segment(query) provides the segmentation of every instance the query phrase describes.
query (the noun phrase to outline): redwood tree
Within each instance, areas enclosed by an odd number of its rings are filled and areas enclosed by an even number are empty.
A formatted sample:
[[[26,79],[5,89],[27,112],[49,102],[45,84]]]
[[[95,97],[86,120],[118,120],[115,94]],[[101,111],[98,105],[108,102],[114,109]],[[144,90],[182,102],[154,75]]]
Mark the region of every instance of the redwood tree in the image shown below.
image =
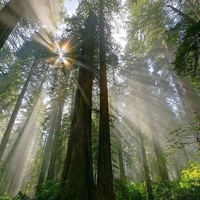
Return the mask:
[[[94,43],[94,37],[96,22],[96,18],[93,12],[90,9],[89,15],[84,24],[85,28],[81,37],[83,42],[82,47],[82,61],[79,67],[79,71],[75,101],[74,112],[71,125],[70,134],[67,151],[65,163],[63,172],[62,177],[63,184],[62,185],[61,199],[65,200],[70,199],[80,199],[84,200],[93,199],[93,179],[92,162],[91,139],[91,123],[92,101],[92,93],[93,71],[93,65]]]
[[[113,186],[113,176],[111,159],[111,155],[110,132],[109,118],[108,99],[107,79],[106,70],[106,55],[105,44],[104,21],[104,15],[103,17],[104,4],[103,0],[99,0],[100,16],[99,15],[100,41],[100,110],[99,133],[99,138],[98,161],[98,175],[97,179],[98,195],[98,199],[100,200],[104,199],[105,200],[115,200],[115,196]]]

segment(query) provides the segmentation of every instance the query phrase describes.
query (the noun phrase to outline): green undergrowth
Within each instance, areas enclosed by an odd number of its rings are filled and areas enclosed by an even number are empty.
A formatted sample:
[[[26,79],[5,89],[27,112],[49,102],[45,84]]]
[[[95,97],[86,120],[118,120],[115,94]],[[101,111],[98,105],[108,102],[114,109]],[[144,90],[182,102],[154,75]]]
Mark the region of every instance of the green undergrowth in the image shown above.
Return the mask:
[[[182,172],[181,180],[177,181],[173,181],[165,182],[157,180],[152,182],[153,193],[154,195],[154,200],[200,200],[200,164],[195,162],[190,162],[189,167],[184,169]],[[126,181],[118,179],[114,179],[114,185],[116,197],[116,200],[147,200],[148,198],[146,187],[146,183],[138,184],[131,182],[130,184]],[[34,200],[57,200],[57,196],[59,191],[59,181],[47,181],[37,187],[37,194]],[[15,195],[14,200],[30,200],[30,198],[26,195],[21,192],[20,191],[16,197]],[[13,198],[6,196],[0,196],[0,200],[9,200]]]
[[[174,181],[164,182],[159,180],[155,181],[152,182],[153,193],[154,195],[154,200],[200,200],[200,163],[190,162],[188,168],[186,168],[182,171],[182,175],[180,180],[178,181]],[[132,183],[128,183],[125,181],[119,179],[114,182],[116,194],[116,199],[119,200],[147,200],[148,198],[147,192],[146,189],[146,185],[145,183],[139,184]]]

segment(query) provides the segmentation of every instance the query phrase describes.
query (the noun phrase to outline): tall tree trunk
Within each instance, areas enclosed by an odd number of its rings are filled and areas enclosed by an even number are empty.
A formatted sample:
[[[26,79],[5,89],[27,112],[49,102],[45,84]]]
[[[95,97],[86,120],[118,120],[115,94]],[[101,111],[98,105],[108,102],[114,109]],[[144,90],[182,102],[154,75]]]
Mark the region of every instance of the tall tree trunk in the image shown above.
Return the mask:
[[[181,84],[177,82],[177,78],[172,68],[171,69],[171,65],[169,69],[171,75],[177,91],[177,93],[180,99],[181,103],[183,107],[184,113],[185,111],[185,118],[188,122],[189,123],[191,124],[193,120],[192,112],[191,111],[186,101],[185,100],[183,92],[181,89]]]
[[[185,92],[186,97],[191,108],[193,112],[195,119],[196,117],[196,122],[199,127],[200,125],[200,118],[199,120],[200,114],[200,101],[198,96],[196,92],[192,86],[191,85],[188,79],[188,78],[185,77],[181,79],[181,82]],[[200,149],[200,139],[198,135],[198,134],[197,132],[196,140],[198,148]]]
[[[35,95],[34,99],[33,104],[30,110],[22,127],[19,134],[12,145],[12,146],[7,155],[4,163],[1,169],[3,172],[3,167],[7,166],[6,167],[6,171],[0,175],[0,182],[7,182],[5,181],[9,179],[8,178],[5,178],[10,175],[9,165],[11,165],[11,159],[13,158],[15,151],[16,153],[16,148],[18,147],[19,143],[20,140],[31,117],[40,97],[42,89],[43,84],[46,76],[44,76],[41,83],[40,82],[39,88],[36,95]],[[3,188],[2,191],[4,191]],[[1,191],[0,194],[2,194]]]
[[[85,23],[85,35],[82,37],[83,41],[83,46],[82,50],[83,62],[79,69],[79,73],[75,101],[74,113],[71,125],[70,136],[69,138],[65,164],[62,176],[63,185],[61,189],[62,190],[61,199],[64,200],[72,199],[73,200],[77,200],[81,199],[84,200],[93,199],[93,180],[92,161],[91,138],[91,123],[92,101],[92,93],[93,71],[94,40],[94,33],[96,25],[95,16],[91,10],[87,19]]]
[[[142,154],[143,164],[145,175],[146,184],[147,188],[148,198],[150,200],[154,200],[153,191],[151,183],[150,175],[149,174],[149,170],[147,162],[146,154],[144,144],[145,146],[143,136],[141,130],[139,130],[139,134],[140,142],[141,150]]]
[[[138,127],[138,134],[140,142],[140,144],[142,155],[143,165],[145,174],[146,188],[147,186],[148,199],[150,200],[154,200],[154,198],[152,186],[150,177],[149,172],[149,168],[147,162],[145,147],[143,135],[141,128],[141,124],[140,122],[141,118],[140,120],[138,112],[137,100],[134,101],[135,109],[135,115],[136,119],[138,119],[137,125]]]
[[[58,110],[58,103],[55,99],[52,105],[53,109],[53,113],[52,114],[53,116],[51,121],[51,125],[49,131],[47,140],[44,152],[44,154],[41,167],[40,172],[38,183],[38,185],[42,184],[44,182],[46,173],[48,168],[49,158],[50,160],[50,155],[52,144],[53,138],[53,134],[55,130],[57,116]]]
[[[1,9],[0,14],[0,49],[1,49],[6,40],[18,22],[23,15],[25,11],[25,1],[23,0],[11,0]]]
[[[195,91],[190,84],[189,80],[186,78],[182,78],[181,81],[183,88],[185,92],[186,97],[191,108],[195,116],[198,115],[200,116],[200,101],[198,96]]]
[[[20,93],[16,104],[10,119],[8,124],[7,127],[7,128],[1,141],[0,148],[0,162],[1,162],[5,149],[9,139],[11,133],[17,116],[19,110],[23,99],[29,83],[33,74],[33,70],[36,65],[36,62],[34,62],[29,73],[22,89]]]
[[[146,110],[146,114],[149,126],[150,132],[150,136],[151,134],[154,149],[157,162],[158,169],[159,173],[159,177],[160,176],[162,181],[167,181],[169,180],[168,173],[166,165],[166,162],[163,156],[162,150],[156,126],[153,113],[152,108],[151,102],[147,102],[148,94],[146,98],[145,93],[145,89],[143,86],[142,91],[143,95],[144,103]]]
[[[99,139],[98,160],[98,175],[97,179],[98,195],[98,199],[101,200],[115,200],[115,197],[113,185],[113,176],[111,158],[111,154],[110,133],[109,117],[108,102],[107,79],[106,70],[106,55],[105,46],[104,25],[104,18],[103,16],[104,4],[103,0],[99,0],[100,16],[99,18],[100,24],[99,23],[100,29],[100,112],[99,133]]]
[[[117,139],[118,149],[119,164],[120,174],[120,179],[122,180],[126,180],[127,179],[125,174],[124,165],[123,159],[122,148],[121,138],[119,139]]]
[[[36,106],[38,102],[41,95],[42,87],[45,80],[45,77],[47,76],[44,76],[39,86],[37,87],[39,88],[34,98],[34,100],[30,110],[26,118],[25,122],[24,122],[19,134],[14,142],[14,144],[12,144],[12,146],[6,157],[5,163],[9,163],[11,158],[12,158],[13,155],[17,146],[18,145],[20,140],[27,125],[33,113],[34,109]]]
[[[57,152],[57,148],[60,131],[62,118],[64,104],[64,100],[62,99],[60,99],[59,102],[59,108],[58,115],[57,117],[55,130],[53,144],[51,154],[49,167],[47,176],[47,180],[52,180],[54,177],[55,168]]]
[[[166,166],[166,162],[163,156],[161,145],[159,140],[155,123],[153,114],[151,109],[151,105],[148,105],[146,101],[145,100],[146,104],[146,108],[148,115],[147,113],[150,128],[150,132],[152,139],[153,144],[156,157],[157,161],[158,168],[159,172],[159,175],[163,181],[167,181],[169,180],[168,175],[167,167]]]
[[[122,180],[126,180],[126,176],[125,174],[123,158],[122,149],[122,143],[121,138],[122,140],[121,131],[118,125],[119,123],[119,119],[118,102],[117,91],[116,84],[116,80],[115,78],[114,67],[112,72],[113,74],[113,111],[114,109],[113,113],[115,117],[113,128],[113,134],[117,142],[118,148],[118,156],[119,162],[120,178]]]

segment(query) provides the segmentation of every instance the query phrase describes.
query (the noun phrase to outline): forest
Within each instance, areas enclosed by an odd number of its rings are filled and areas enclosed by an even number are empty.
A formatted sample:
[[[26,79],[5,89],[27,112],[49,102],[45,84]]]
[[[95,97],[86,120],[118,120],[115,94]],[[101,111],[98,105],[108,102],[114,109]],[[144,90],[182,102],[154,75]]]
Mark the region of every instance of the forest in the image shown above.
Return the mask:
[[[200,0],[0,0],[0,200],[141,200],[200,200],[200,59]]]

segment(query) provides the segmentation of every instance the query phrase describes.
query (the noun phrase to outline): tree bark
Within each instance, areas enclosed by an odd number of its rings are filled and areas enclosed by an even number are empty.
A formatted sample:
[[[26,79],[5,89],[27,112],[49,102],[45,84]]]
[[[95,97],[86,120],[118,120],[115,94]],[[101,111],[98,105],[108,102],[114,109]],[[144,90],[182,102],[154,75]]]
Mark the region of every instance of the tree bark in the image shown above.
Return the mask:
[[[1,9],[0,14],[0,49],[1,49],[6,40],[12,31],[23,15],[25,11],[25,0],[11,0]]]
[[[11,133],[17,116],[19,110],[23,99],[29,83],[33,74],[33,69],[35,68],[36,64],[36,62],[34,62],[28,75],[25,82],[23,87],[20,93],[16,104],[10,119],[3,137],[1,141],[0,148],[0,163],[1,161],[7,144]]]
[[[93,199],[93,185],[94,187],[92,164],[91,136],[91,123],[92,101],[92,93],[93,71],[94,40],[94,33],[96,25],[96,18],[93,12],[91,10],[87,19],[85,23],[85,35],[82,36],[83,41],[83,45],[82,52],[83,62],[79,69],[79,73],[75,101],[74,113],[71,125],[70,136],[69,138],[65,164],[62,176],[61,200],[65,200],[71,199],[76,200],[82,199],[83,200]]]
[[[107,79],[106,70],[106,55],[105,46],[104,25],[104,20],[103,13],[104,7],[103,0],[99,0],[100,16],[99,15],[100,27],[100,112],[99,133],[99,139],[98,160],[98,175],[97,179],[98,195],[98,199],[101,200],[115,200],[115,197],[113,185],[113,176],[111,158],[111,154],[110,133],[109,117],[108,102]]]

